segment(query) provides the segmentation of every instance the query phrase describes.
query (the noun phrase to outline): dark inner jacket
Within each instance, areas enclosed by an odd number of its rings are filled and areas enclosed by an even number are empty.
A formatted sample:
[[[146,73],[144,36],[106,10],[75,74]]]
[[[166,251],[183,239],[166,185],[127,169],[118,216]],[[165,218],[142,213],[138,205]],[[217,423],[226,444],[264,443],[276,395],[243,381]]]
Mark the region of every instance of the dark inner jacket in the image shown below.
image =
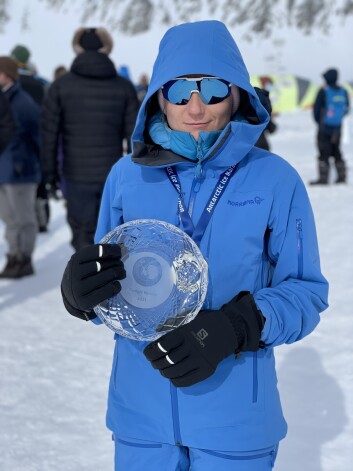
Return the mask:
[[[19,75],[19,81],[21,86],[24,91],[28,93],[40,107],[42,103],[45,95],[45,85],[38,79],[37,79],[32,75],[21,73]]]
[[[1,155],[0,162],[0,184],[27,183],[39,183],[40,179],[39,152],[39,107],[29,95],[23,91],[18,82],[16,82],[5,92],[5,97],[10,104],[11,110],[15,124],[15,132],[10,142]]]
[[[15,122],[8,101],[3,93],[0,90],[0,154],[3,152],[9,143],[15,132]]]
[[[59,136],[62,140],[63,152],[63,176],[77,182],[96,183],[104,182],[111,167],[123,154],[123,139],[127,139],[129,146],[139,105],[133,84],[125,78],[118,76],[113,63],[107,55],[94,51],[87,51],[77,56],[72,65],[69,73],[54,81],[50,87],[44,101],[41,119],[41,158],[45,180],[50,182],[57,178],[57,156]]]

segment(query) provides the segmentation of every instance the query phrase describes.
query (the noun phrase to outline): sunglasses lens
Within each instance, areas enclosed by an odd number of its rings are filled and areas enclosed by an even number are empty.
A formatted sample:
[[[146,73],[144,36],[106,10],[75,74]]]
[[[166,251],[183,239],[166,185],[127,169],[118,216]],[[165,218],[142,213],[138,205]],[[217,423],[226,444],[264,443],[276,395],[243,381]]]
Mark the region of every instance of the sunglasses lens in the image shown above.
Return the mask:
[[[198,80],[183,80],[181,79],[169,81],[163,86],[162,91],[164,98],[170,102],[177,105],[186,105],[190,99],[192,92],[198,92],[200,97],[205,104],[215,104],[221,102],[229,96],[231,92],[229,83],[221,79],[213,78],[205,78]]]
[[[218,103],[222,101],[230,95],[230,87],[228,83],[220,79],[203,79],[201,82],[201,88],[200,93],[201,97],[205,103],[210,104],[214,104]]]
[[[164,95],[165,98],[172,103],[178,105],[183,105],[187,104],[191,96],[192,90],[198,90],[196,82],[192,81],[182,80],[174,80],[169,82],[164,86],[163,91],[165,90],[167,92],[167,96]]]

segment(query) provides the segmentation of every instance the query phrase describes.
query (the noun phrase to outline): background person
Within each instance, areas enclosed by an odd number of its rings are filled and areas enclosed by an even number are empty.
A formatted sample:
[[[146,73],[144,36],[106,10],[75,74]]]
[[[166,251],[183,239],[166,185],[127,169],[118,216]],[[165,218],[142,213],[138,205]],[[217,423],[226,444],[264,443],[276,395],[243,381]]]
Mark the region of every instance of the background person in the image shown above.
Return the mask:
[[[340,146],[342,122],[344,117],[349,112],[349,99],[347,91],[337,83],[338,79],[338,73],[337,69],[329,69],[323,75],[326,85],[319,90],[314,103],[313,112],[314,119],[318,125],[317,144],[319,155],[318,159],[319,175],[318,179],[310,182],[311,185],[324,184],[328,184],[330,165],[330,159],[332,156],[336,168],[337,176],[335,183],[346,183],[346,165],[341,152]]]
[[[2,56],[0,60],[0,86],[10,104],[16,127],[15,133],[10,142],[0,155],[0,217],[5,225],[5,237],[8,243],[7,263],[0,274],[0,278],[19,278],[33,274],[32,255],[35,245],[36,235],[38,230],[35,209],[35,199],[37,186],[41,178],[39,160],[39,108],[32,98],[22,90],[18,82],[18,67],[15,61],[10,57]]]
[[[18,44],[11,50],[10,56],[17,62],[19,69],[18,68],[19,76],[19,82],[24,91],[30,95],[39,106],[42,105],[46,89],[49,84],[49,82],[38,74],[33,65],[29,62],[31,55],[31,51],[26,46]]]
[[[66,67],[67,66],[61,65],[55,68],[53,75],[53,79],[55,80],[61,76],[66,74],[68,71]]]
[[[269,113],[270,119],[265,129],[264,129],[255,145],[257,147],[261,148],[265,150],[270,150],[270,146],[268,138],[268,134],[273,134],[277,130],[277,126],[273,119],[274,115],[272,112],[272,106],[270,97],[270,93],[273,87],[273,81],[271,77],[265,76],[260,77],[261,84],[262,96],[260,94],[260,99],[262,103],[265,107]]]
[[[137,85],[136,86],[136,90],[138,98],[140,104],[142,104],[148,90],[149,82],[149,78],[147,74],[142,74],[139,79],[139,81]]]
[[[277,386],[274,357],[275,346],[300,340],[311,332],[319,321],[319,313],[327,307],[327,282],[321,273],[314,219],[304,184],[294,169],[282,158],[253,146],[270,119],[250,81],[249,76],[237,46],[224,24],[215,20],[180,25],[170,29],[161,41],[148,92],[140,109],[133,137],[133,152],[114,165],[106,181],[95,240],[99,240],[117,225],[141,218],[155,218],[179,226],[193,238],[208,261],[209,283],[203,309],[192,322],[174,330],[152,343],[136,341],[117,335],[108,401],[107,425],[113,431],[116,449],[115,470],[136,470],[149,469],[206,471],[217,469],[224,471],[269,471],[273,467],[279,442],[286,434],[287,427],[283,417]],[[68,263],[61,285],[64,303],[69,312],[80,319],[98,322],[92,307],[121,290],[118,281],[126,277],[119,246],[95,244],[76,253]]]
[[[103,28],[79,28],[73,36],[73,47],[77,55],[72,64],[70,71],[54,81],[50,87],[44,102],[41,119],[41,155],[45,181],[49,185],[56,188],[60,179],[58,167],[58,142],[61,135],[63,161],[62,166],[62,176],[65,182],[67,209],[67,218],[72,234],[71,244],[76,251],[93,242],[100,202],[105,180],[112,166],[123,154],[123,141],[127,140],[127,147],[130,147],[130,140],[138,109],[138,101],[134,87],[130,81],[118,75],[114,65],[108,55],[112,50],[113,42],[109,33]]]
[[[18,63],[19,82],[23,90],[29,94],[37,104],[41,108],[46,91],[49,84],[47,80],[40,76],[38,74],[33,65],[29,61],[31,54],[30,50],[25,45],[18,44],[11,50],[11,57]],[[37,188],[37,192],[35,206],[39,232],[47,232],[50,216],[50,210],[48,192],[44,181],[41,181]]]

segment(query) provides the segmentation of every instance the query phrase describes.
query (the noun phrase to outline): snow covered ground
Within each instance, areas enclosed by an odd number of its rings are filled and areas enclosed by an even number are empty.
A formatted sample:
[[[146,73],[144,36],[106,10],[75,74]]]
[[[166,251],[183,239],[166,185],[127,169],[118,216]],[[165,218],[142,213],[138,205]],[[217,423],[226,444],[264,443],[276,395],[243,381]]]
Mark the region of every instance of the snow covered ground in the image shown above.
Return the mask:
[[[108,471],[113,469],[113,445],[109,431],[105,427],[106,398],[113,346],[112,334],[105,326],[98,327],[78,320],[67,314],[62,305],[59,287],[65,265],[72,252],[62,202],[51,202],[52,218],[49,232],[38,236],[35,258],[36,275],[16,282],[0,280],[0,471]],[[353,199],[353,172],[351,168],[349,185],[308,188],[316,218],[321,253],[323,272],[330,282],[330,308],[323,313],[321,323],[312,335],[295,345],[284,345],[276,349],[279,383],[285,413],[289,426],[289,434],[281,445],[275,471],[351,471],[353,461],[353,283],[353,211],[351,206]],[[314,129],[310,112],[303,111],[280,116],[277,120],[280,130],[271,137],[273,150],[287,159],[299,172],[305,182],[316,176]],[[351,120],[346,127],[344,150],[349,167],[353,167],[353,126]],[[0,225],[0,260],[2,264],[6,249],[3,237],[3,226]]]

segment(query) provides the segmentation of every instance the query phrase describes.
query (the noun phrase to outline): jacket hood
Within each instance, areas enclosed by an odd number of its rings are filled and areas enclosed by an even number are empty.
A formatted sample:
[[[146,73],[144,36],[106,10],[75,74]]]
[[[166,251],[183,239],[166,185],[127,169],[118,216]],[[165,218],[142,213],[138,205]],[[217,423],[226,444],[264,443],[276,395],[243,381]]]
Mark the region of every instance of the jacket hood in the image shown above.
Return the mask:
[[[74,60],[71,66],[71,72],[81,76],[90,77],[98,79],[104,79],[111,78],[117,76],[117,72],[113,63],[109,57],[106,54],[94,51],[87,51],[78,55]]]
[[[248,138],[250,143],[254,144],[269,120],[268,113],[262,105],[254,89],[251,85],[249,75],[237,45],[226,27],[221,21],[202,21],[193,23],[186,23],[173,27],[167,31],[160,43],[158,55],[155,62],[148,91],[141,106],[132,138],[133,142],[144,142],[144,131],[146,123],[147,108],[150,98],[168,81],[179,76],[191,74],[202,74],[220,77],[236,85],[247,92],[250,103],[257,117],[257,125],[251,125],[252,131]]]
[[[329,69],[322,75],[328,85],[335,85],[338,79],[338,71],[335,69]]]

